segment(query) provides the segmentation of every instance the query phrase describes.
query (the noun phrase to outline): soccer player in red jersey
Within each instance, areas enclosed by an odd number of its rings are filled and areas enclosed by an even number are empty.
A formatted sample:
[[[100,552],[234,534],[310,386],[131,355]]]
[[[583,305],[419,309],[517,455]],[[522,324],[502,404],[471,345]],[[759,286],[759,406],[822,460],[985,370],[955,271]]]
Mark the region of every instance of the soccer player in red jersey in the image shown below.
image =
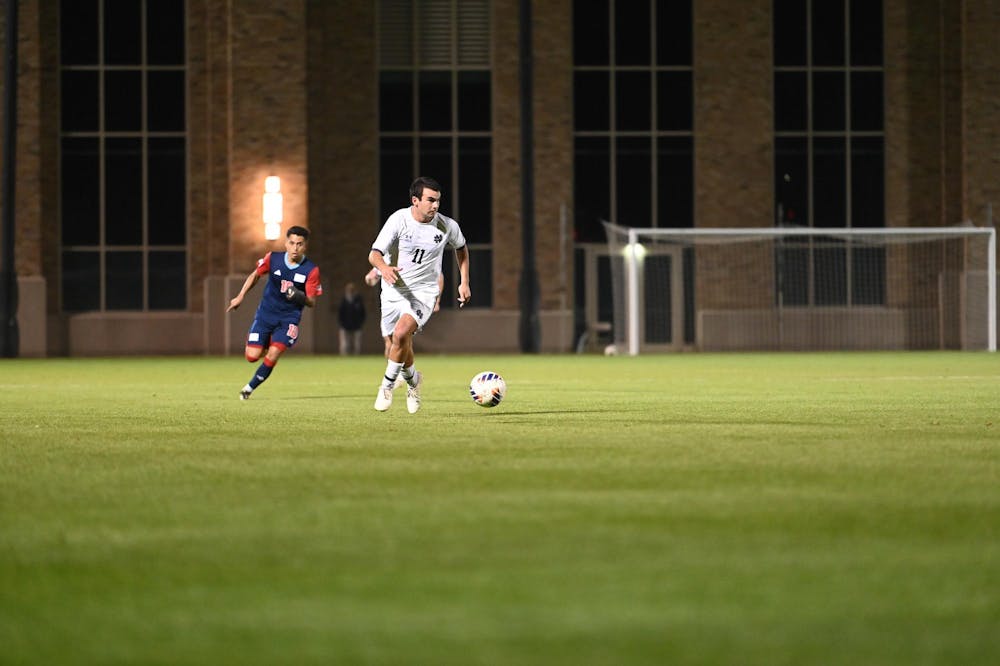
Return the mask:
[[[310,231],[300,226],[291,226],[286,233],[285,252],[269,252],[257,262],[257,266],[248,276],[239,292],[230,302],[227,312],[237,309],[246,295],[263,276],[267,276],[266,285],[247,337],[245,355],[248,362],[254,363],[265,356],[250,381],[240,390],[240,400],[246,400],[258,386],[266,380],[284,351],[292,347],[297,340],[302,312],[305,306],[315,307],[316,298],[323,293],[318,266],[305,256]]]

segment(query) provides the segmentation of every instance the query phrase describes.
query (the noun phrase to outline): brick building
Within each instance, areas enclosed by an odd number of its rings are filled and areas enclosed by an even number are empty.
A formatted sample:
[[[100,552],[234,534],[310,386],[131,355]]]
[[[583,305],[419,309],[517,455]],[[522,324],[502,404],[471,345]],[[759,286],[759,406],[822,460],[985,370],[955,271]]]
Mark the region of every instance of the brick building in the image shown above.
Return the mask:
[[[225,316],[225,305],[260,255],[282,244],[265,240],[260,210],[265,177],[280,176],[285,226],[303,223],[313,231],[309,254],[321,267],[326,295],[303,322],[302,349],[324,353],[336,350],[336,308],[343,283],[362,277],[370,244],[387,212],[407,204],[406,185],[418,172],[437,177],[445,187],[444,211],[461,221],[473,251],[474,306],[459,312],[448,302],[419,342],[424,351],[513,351],[519,348],[521,249],[519,3],[512,0],[282,0],[24,1],[20,2],[16,224],[20,351],[23,356],[239,352],[253,308]],[[601,218],[632,226],[677,227],[770,226],[797,196],[801,223],[818,226],[945,227],[965,220],[992,225],[989,207],[1000,199],[1000,56],[991,45],[1000,24],[1000,6],[991,0],[885,0],[597,1],[547,0],[533,2],[535,248],[539,282],[541,350],[566,351],[597,320],[602,277],[586,260],[603,242]],[[723,305],[753,281],[703,272],[696,272],[698,309]],[[370,301],[366,351],[381,352],[374,296]],[[779,175],[797,170],[794,192],[783,192]],[[709,348],[694,326],[688,346]]]

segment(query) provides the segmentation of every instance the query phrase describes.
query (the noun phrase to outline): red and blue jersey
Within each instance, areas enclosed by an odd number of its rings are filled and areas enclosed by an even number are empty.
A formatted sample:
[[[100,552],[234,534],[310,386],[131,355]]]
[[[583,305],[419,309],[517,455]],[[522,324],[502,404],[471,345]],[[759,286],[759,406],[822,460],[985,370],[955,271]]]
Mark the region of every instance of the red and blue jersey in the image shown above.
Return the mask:
[[[296,323],[300,320],[303,306],[287,299],[284,293],[290,285],[305,292],[308,297],[315,297],[322,294],[322,289],[318,266],[305,256],[300,264],[289,265],[286,252],[270,252],[257,262],[256,273],[262,277],[267,276],[267,282],[256,315],[257,320],[278,320],[286,322],[292,321]]]

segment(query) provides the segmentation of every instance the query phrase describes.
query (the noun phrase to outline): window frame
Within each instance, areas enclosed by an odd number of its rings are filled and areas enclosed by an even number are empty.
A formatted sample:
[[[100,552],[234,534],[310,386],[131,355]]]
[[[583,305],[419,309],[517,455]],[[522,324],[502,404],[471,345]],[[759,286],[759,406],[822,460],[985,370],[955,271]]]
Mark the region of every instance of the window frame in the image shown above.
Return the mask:
[[[182,90],[186,98],[188,87],[187,6],[183,1],[179,6],[181,31],[184,39],[182,62],[171,64],[148,64],[149,36],[154,27],[149,24],[148,0],[139,1],[138,63],[108,64],[106,0],[91,0],[96,8],[96,53],[86,57],[79,51],[69,56],[70,62],[64,62],[63,45],[76,45],[72,37],[64,34],[63,1],[59,11],[60,52],[59,59],[61,112],[58,147],[59,183],[60,310],[70,314],[93,311],[106,312],[136,311],[145,312],[186,311],[189,306],[190,238],[188,167],[189,154],[187,104],[179,104],[181,114],[174,128],[166,130],[150,130],[150,81],[160,73],[180,74]],[[159,154],[149,146],[159,144],[159,139],[179,139],[183,148],[183,167],[174,184],[180,184],[182,200],[183,242],[159,243],[151,241],[150,211],[157,201],[150,194],[150,164]],[[68,244],[63,242],[69,211],[63,195],[73,174],[66,171],[65,146],[82,139],[96,141],[97,187],[97,236],[92,243],[89,238]],[[140,208],[130,242],[113,243],[109,235],[109,186],[114,186],[109,175],[110,144],[121,146],[130,141],[139,148],[137,153]],[[63,87],[64,78],[91,72],[96,78],[96,101],[91,90],[84,91],[97,105],[96,126],[66,128],[65,112],[73,101]],[[120,130],[109,127],[110,104],[115,98],[108,89],[107,78],[138,77],[138,100],[139,126]],[[86,255],[96,255],[98,299],[73,302],[81,290],[72,288],[64,272],[75,262],[68,260],[72,255],[86,260]],[[136,254],[140,255],[141,267],[138,276],[140,295],[117,302],[109,291],[112,286],[110,272]],[[173,278],[182,274],[183,280],[165,279],[156,272],[156,266],[172,265],[174,260],[163,262],[167,255],[183,255],[183,267],[175,267]],[[177,291],[171,296],[163,293],[164,284]],[[157,302],[166,302],[168,307],[158,307]]]

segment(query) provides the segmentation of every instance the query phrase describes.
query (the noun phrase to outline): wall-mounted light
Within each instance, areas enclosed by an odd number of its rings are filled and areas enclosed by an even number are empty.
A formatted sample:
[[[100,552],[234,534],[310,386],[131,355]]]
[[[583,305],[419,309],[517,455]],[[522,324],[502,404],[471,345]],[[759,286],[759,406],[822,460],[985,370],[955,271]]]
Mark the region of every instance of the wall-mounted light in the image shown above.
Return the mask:
[[[270,176],[265,179],[265,192],[263,196],[263,222],[265,226],[265,239],[270,240],[276,240],[280,238],[280,227],[283,220],[283,197],[280,191],[280,178],[276,176]]]

